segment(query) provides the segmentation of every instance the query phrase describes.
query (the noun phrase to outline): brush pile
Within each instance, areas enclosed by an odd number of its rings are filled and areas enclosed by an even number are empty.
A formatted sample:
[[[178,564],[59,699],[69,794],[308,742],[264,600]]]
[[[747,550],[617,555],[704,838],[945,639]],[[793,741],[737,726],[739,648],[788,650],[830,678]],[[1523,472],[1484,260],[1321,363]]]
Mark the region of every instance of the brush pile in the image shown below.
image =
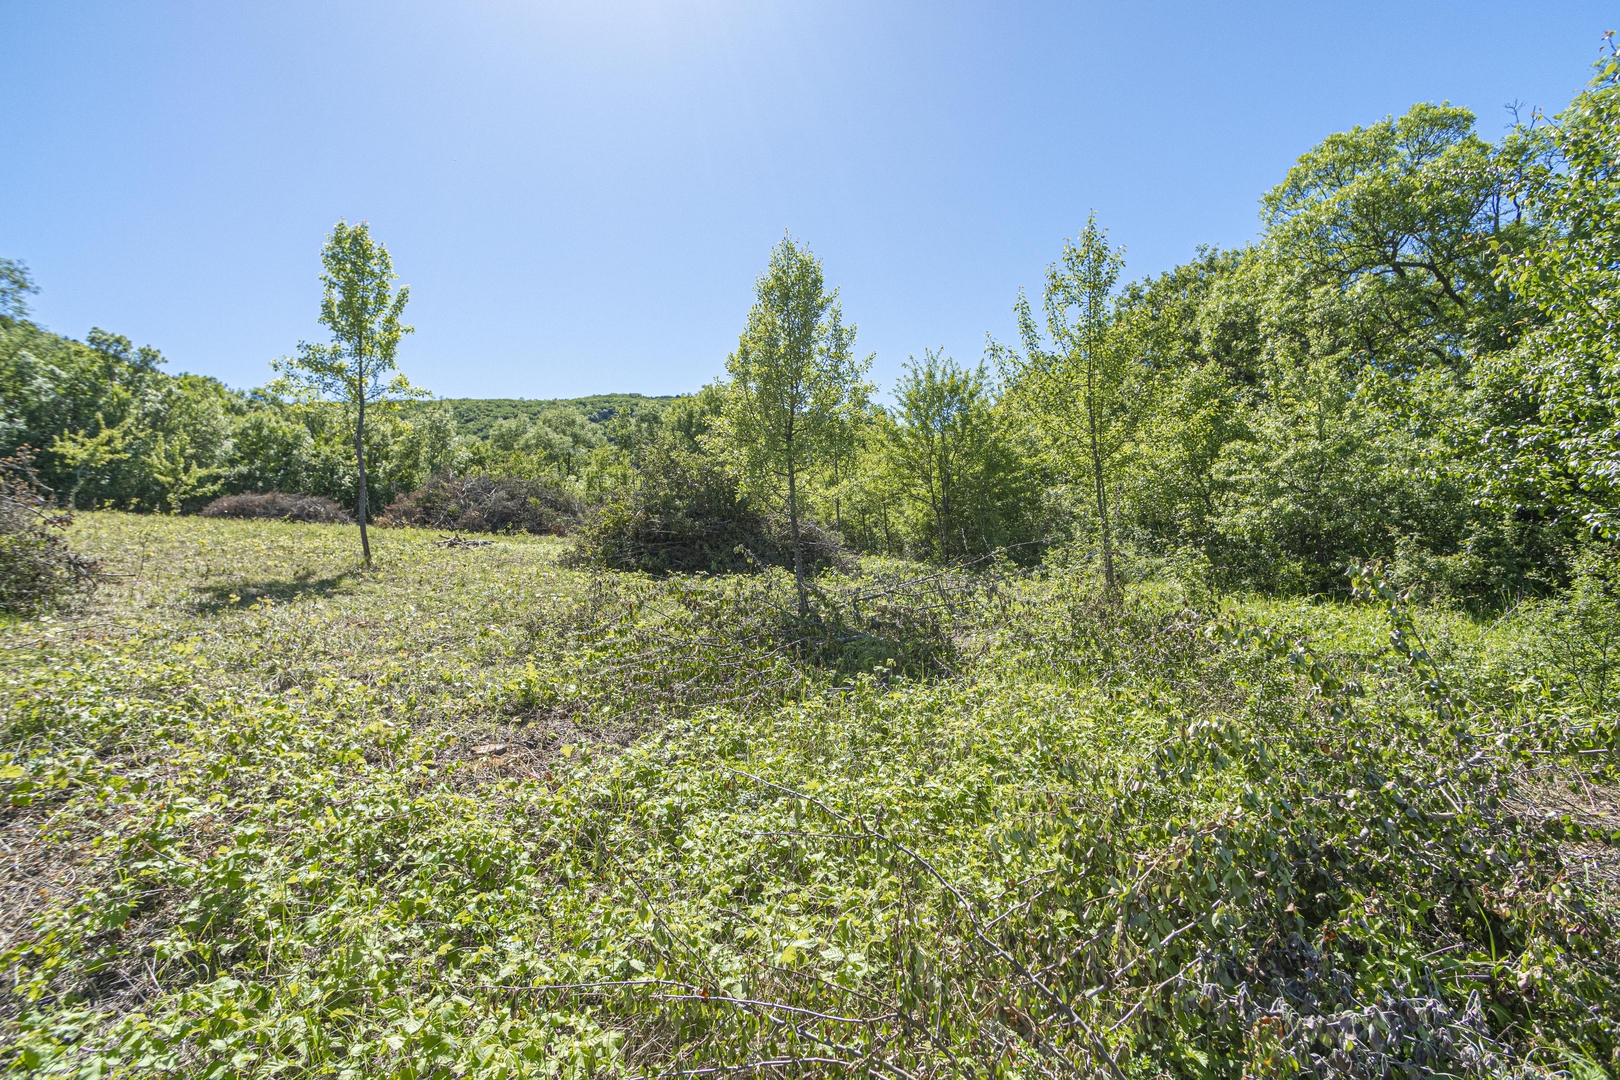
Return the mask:
[[[333,500],[322,496],[295,494],[274,491],[266,493],[243,493],[221,496],[199,511],[201,516],[219,518],[270,519],[304,523],[339,524],[353,524],[353,518]]]
[[[565,535],[584,512],[580,497],[564,483],[543,479],[481,475],[459,476],[440,474],[415,491],[399,496],[384,512],[377,523],[386,526],[409,526],[470,532],[524,532],[540,535]]]
[[[24,447],[0,461],[0,613],[28,616],[92,592],[101,576],[98,562],[70,550],[63,534],[72,520],[72,513],[54,510],[49,490],[42,485],[33,467],[31,449]]]

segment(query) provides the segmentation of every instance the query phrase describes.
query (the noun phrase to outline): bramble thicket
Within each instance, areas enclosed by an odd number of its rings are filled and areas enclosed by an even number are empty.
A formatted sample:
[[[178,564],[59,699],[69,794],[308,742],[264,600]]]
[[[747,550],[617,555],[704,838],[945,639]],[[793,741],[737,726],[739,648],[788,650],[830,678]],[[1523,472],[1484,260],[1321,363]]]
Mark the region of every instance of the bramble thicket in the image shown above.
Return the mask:
[[[324,252],[326,344],[304,343],[255,391],[168,370],[160,353],[98,328],[76,342],[29,320],[27,267],[0,259],[0,681],[0,1068],[24,1076],[750,1077],[1620,1076],[1620,334],[1620,58],[1560,112],[1485,140],[1467,110],[1433,103],[1323,140],[1263,197],[1259,239],[1122,286],[1123,251],[1094,218],[1061,247],[1038,290],[1012,295],[1019,333],[969,364],[923,348],[884,399],[815,253],[789,235],[773,249],[734,352],[709,386],[673,399],[624,394],[566,401],[430,400],[393,369],[408,293],[365,224],[338,223]]]

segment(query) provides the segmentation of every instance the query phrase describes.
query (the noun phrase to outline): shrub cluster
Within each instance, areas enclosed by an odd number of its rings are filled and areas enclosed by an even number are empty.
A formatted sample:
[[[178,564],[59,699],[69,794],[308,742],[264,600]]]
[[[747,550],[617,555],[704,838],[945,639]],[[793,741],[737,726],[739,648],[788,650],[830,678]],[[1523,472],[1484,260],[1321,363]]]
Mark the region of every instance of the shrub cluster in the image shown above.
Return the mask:
[[[99,563],[70,550],[62,533],[72,521],[71,513],[52,511],[50,500],[33,467],[31,449],[24,447],[0,461],[0,612],[17,615],[30,615],[93,590],[100,576]]]
[[[574,553],[577,562],[652,573],[739,571],[770,565],[792,567],[793,558],[790,527],[785,518],[760,512],[741,492],[736,478],[711,456],[667,444],[651,446],[641,455],[634,482],[614,494],[584,521]],[[841,564],[847,559],[839,536],[812,520],[799,522],[806,564],[818,568]]]
[[[266,493],[244,493],[222,496],[214,500],[200,511],[200,516],[226,518],[266,518],[305,523],[353,524],[353,518],[334,501],[323,496],[285,493],[273,491]]]
[[[543,535],[565,535],[582,514],[582,502],[572,488],[559,481],[518,477],[462,476],[439,474],[418,489],[395,499],[378,520],[384,526],[414,526],[476,532],[525,532]]]

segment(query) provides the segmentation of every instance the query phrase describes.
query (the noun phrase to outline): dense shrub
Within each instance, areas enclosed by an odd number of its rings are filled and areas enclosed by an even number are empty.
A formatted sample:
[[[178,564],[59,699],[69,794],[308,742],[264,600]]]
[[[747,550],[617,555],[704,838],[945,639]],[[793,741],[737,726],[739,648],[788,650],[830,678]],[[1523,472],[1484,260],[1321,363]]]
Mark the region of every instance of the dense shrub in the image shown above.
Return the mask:
[[[201,516],[228,518],[266,518],[305,523],[330,523],[353,524],[353,518],[334,501],[322,496],[295,494],[273,491],[265,494],[245,493],[222,496],[214,500],[199,512]]]
[[[417,490],[397,497],[378,520],[384,526],[413,526],[479,532],[525,532],[544,535],[565,535],[582,514],[583,505],[578,495],[566,484],[555,480],[479,475],[461,477],[440,473]]]
[[[48,494],[33,469],[31,452],[25,447],[9,457],[0,459],[0,613],[30,615],[93,590],[100,576],[97,562],[70,550],[62,534],[72,519],[71,513],[53,512]]]
[[[633,484],[612,495],[588,517],[582,526],[574,557],[581,563],[648,572],[725,572],[775,565],[791,567],[794,559],[787,519],[759,512],[740,491],[737,479],[706,453],[661,444],[648,449],[641,457]],[[847,558],[838,535],[810,520],[802,520],[800,526],[806,565],[818,568],[840,564]]]
[[[1564,593],[1527,604],[1522,616],[1532,629],[1531,640],[1537,643],[1530,657],[1530,670],[1546,681],[1563,683],[1564,696],[1579,702],[1595,717],[1602,718],[1598,726],[1612,735],[1620,718],[1616,706],[1620,704],[1620,549],[1611,544],[1592,544],[1571,558],[1572,580]]]

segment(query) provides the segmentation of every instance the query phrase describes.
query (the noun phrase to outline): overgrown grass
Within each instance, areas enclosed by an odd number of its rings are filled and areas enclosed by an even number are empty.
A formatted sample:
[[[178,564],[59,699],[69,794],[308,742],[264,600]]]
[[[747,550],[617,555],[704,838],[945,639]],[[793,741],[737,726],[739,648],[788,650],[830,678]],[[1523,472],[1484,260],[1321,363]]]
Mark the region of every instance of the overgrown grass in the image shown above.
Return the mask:
[[[648,578],[564,568],[558,540],[517,537],[456,549],[412,529],[377,533],[377,568],[357,570],[351,530],[324,526],[84,514],[72,539],[118,576],[88,614],[6,626],[0,740],[6,879],[0,962],[8,987],[0,1062],[36,1075],[360,1076],[804,1075],[1453,1075],[1614,1069],[1620,1011],[1613,723],[1545,653],[1544,611],[1488,623],[1378,600],[1352,606],[1250,601],[1197,612],[1169,585],[1139,589],[1116,609],[1064,578],[997,568],[968,577],[891,563],[821,579],[816,621],[799,622],[786,576]]]

